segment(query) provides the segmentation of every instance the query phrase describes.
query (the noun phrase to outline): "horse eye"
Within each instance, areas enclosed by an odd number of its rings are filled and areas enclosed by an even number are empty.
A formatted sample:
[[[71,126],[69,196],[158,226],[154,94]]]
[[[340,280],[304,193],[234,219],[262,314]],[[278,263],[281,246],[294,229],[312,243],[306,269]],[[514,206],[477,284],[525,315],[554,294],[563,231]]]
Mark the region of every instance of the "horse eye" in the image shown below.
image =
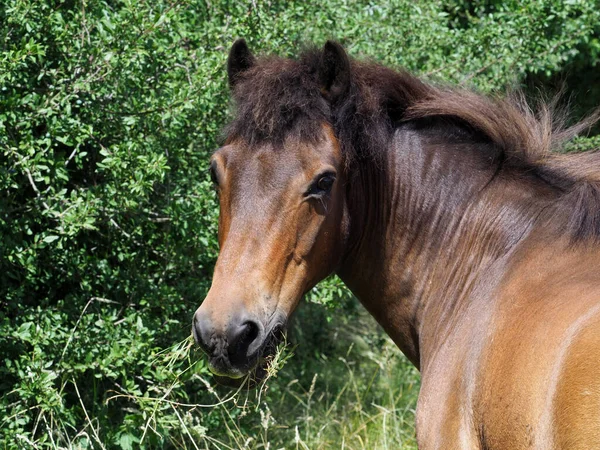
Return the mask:
[[[329,194],[336,179],[336,175],[335,172],[330,171],[319,174],[314,180],[308,189],[305,193],[305,197],[321,197],[327,194]]]
[[[318,189],[326,193],[330,192],[331,189],[335,180],[334,176],[329,175],[325,175],[318,180],[317,185]]]

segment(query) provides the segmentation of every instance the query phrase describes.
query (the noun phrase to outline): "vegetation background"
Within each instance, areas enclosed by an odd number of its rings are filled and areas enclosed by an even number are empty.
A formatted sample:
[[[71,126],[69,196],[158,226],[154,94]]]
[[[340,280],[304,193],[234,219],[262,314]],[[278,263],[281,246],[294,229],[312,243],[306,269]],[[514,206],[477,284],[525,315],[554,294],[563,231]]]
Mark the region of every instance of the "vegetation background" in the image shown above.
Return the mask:
[[[213,386],[205,364],[189,340],[191,318],[208,288],[217,251],[216,232],[217,205],[207,173],[207,158],[220,142],[219,130],[231,114],[224,65],[229,47],[236,37],[245,37],[254,51],[293,56],[307,41],[321,45],[328,38],[338,38],[351,55],[409,69],[433,81],[459,83],[490,93],[517,86],[532,95],[555,92],[562,84],[575,119],[600,104],[600,5],[595,0],[442,0],[438,1],[262,0],[2,0],[0,12],[0,449],[150,449],[159,448],[216,449],[249,448],[356,449],[415,448],[413,415],[419,382],[418,375],[334,277],[314,289],[297,313],[289,338],[295,348],[280,355],[285,367],[257,391],[232,393]],[[600,138],[576,139],[566,151],[600,146]]]

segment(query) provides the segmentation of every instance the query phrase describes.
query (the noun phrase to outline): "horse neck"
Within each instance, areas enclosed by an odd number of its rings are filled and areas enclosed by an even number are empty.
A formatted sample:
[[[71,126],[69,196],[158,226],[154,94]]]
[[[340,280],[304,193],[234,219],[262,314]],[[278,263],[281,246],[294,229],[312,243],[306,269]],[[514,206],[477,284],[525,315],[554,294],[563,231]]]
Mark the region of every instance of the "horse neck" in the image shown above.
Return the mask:
[[[397,131],[383,160],[364,162],[350,184],[347,198],[350,220],[350,234],[344,260],[338,272],[340,276],[401,349],[417,367],[422,367],[440,342],[447,339],[455,325],[476,300],[488,298],[500,281],[512,254],[530,233],[543,206],[527,182],[511,180],[500,175],[499,167],[490,162],[493,149],[487,143],[445,142],[423,135],[423,130],[408,126]]]

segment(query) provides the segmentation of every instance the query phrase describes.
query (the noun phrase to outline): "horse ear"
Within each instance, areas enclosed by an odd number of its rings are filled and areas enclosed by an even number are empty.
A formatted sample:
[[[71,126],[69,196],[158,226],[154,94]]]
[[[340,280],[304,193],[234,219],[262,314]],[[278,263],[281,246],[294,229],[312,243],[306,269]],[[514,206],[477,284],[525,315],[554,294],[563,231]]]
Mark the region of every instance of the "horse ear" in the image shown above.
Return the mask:
[[[346,94],[350,86],[350,61],[345,51],[341,45],[336,42],[328,40],[325,45],[322,52],[318,74],[321,91],[325,98],[332,102],[336,101]]]
[[[230,50],[227,63],[228,79],[230,88],[234,87],[240,74],[251,68],[255,63],[255,59],[247,45],[245,39],[242,38],[235,41]]]

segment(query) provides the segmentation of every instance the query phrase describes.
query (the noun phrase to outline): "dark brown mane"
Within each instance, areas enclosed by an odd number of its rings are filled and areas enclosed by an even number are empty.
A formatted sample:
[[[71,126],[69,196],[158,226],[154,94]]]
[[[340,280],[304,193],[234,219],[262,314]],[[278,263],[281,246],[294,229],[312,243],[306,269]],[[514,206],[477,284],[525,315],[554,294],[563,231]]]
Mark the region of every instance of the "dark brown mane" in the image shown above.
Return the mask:
[[[292,136],[307,141],[318,139],[322,122],[332,123],[349,165],[356,161],[378,159],[398,126],[409,121],[443,118],[480,139],[493,143],[496,150],[494,164],[500,163],[504,169],[525,172],[564,192],[565,201],[577,206],[568,226],[575,237],[600,236],[600,155],[596,152],[568,155],[557,153],[568,140],[588,128],[598,119],[600,111],[572,127],[565,128],[564,115],[556,111],[555,102],[541,103],[534,114],[520,93],[505,98],[487,97],[466,89],[433,86],[404,71],[397,71],[377,64],[351,60],[349,91],[339,101],[327,102],[319,87],[318,72],[323,50],[309,49],[296,60],[273,57],[259,58],[255,64],[241,75],[234,88],[233,95],[236,106],[236,117],[224,131],[230,136],[238,136],[251,144],[267,141],[281,144],[286,137]]]

